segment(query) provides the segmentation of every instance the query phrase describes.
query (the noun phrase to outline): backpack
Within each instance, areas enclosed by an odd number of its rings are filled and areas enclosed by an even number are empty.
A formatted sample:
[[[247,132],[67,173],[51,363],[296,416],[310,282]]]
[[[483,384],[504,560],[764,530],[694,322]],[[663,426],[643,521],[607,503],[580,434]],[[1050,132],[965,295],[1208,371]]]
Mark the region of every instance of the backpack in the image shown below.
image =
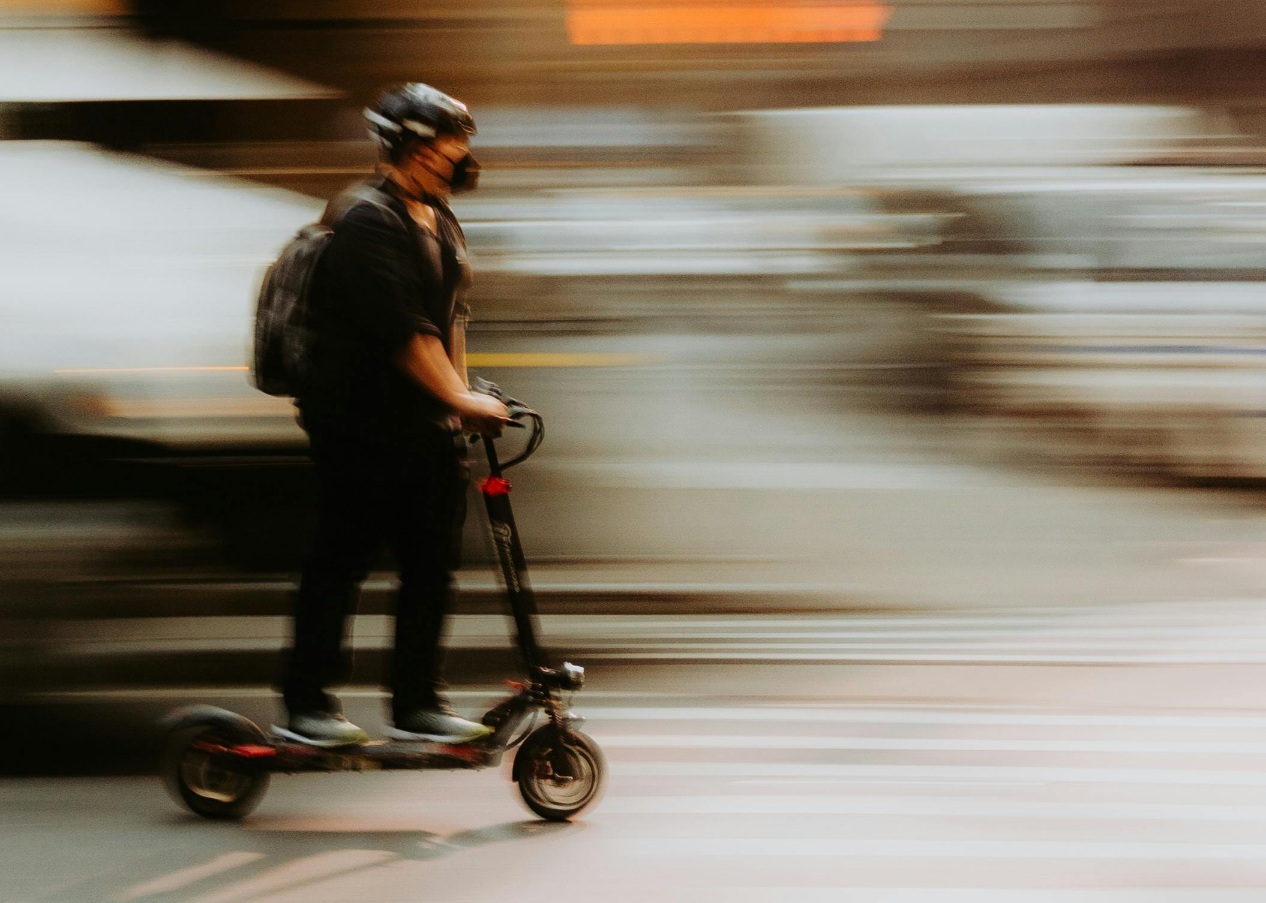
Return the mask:
[[[386,196],[373,181],[351,188],[332,201],[321,221],[303,227],[283,249],[277,259],[266,272],[256,304],[252,380],[258,389],[272,396],[295,397],[305,388],[311,363],[310,354],[314,333],[307,319],[307,300],[311,279],[320,256],[333,234],[332,227],[358,202],[367,201],[389,214],[403,229],[409,227],[391,207]]]
[[[260,390],[272,396],[292,397],[299,394],[306,382],[310,362],[309,355],[313,335],[307,320],[307,297],[313,272],[320,256],[333,234],[332,229],[320,223],[313,223],[302,228],[283,249],[277,259],[266,271],[256,304],[252,382]]]

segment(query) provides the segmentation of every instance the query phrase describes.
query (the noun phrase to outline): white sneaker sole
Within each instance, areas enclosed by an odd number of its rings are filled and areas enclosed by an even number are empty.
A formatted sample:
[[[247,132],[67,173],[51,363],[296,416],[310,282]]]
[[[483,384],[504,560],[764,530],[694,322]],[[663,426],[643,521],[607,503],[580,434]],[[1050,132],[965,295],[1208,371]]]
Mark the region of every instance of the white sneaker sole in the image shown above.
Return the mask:
[[[368,736],[351,739],[319,739],[307,737],[273,724],[270,728],[270,733],[277,738],[319,748],[333,748],[362,745],[368,741]]]
[[[415,733],[392,727],[385,729],[384,734],[391,739],[405,741],[423,741],[456,744],[471,742],[490,735],[493,731],[489,729],[478,733],[456,734],[439,734]]]

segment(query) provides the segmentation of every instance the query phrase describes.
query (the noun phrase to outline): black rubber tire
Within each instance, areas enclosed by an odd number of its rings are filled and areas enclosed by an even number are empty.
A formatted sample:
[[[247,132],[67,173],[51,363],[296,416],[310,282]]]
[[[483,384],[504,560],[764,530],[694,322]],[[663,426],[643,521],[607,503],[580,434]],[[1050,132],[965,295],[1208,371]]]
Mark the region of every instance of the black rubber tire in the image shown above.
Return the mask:
[[[534,731],[519,748],[513,764],[513,775],[523,800],[530,810],[545,820],[554,821],[568,820],[599,800],[605,787],[606,763],[600,749],[590,737],[576,730],[560,730],[552,724],[547,724]]]
[[[270,774],[261,764],[244,759],[231,759],[200,748],[202,744],[226,746],[236,744],[267,744],[267,739],[252,722],[240,717],[233,720],[218,718],[180,726],[170,732],[164,745],[160,768],[165,786],[175,800],[203,818],[222,820],[239,820],[250,814],[260,803],[269,786]]]

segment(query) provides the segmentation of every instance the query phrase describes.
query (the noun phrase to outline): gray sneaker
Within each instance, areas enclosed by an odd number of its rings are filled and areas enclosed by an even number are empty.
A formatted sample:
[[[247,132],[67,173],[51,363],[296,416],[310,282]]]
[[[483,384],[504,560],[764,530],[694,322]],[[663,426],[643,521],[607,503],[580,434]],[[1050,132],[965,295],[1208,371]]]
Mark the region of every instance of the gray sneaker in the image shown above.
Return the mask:
[[[393,739],[411,741],[421,740],[445,743],[466,743],[482,738],[492,733],[492,728],[460,717],[442,710],[425,709],[415,711],[405,718],[397,720],[396,726],[385,731],[386,735]]]
[[[287,728],[281,728],[274,725],[272,730],[275,735],[316,747],[326,748],[358,744],[368,741],[369,737],[366,731],[351,723],[341,714],[333,714],[325,712],[304,712],[290,714]]]

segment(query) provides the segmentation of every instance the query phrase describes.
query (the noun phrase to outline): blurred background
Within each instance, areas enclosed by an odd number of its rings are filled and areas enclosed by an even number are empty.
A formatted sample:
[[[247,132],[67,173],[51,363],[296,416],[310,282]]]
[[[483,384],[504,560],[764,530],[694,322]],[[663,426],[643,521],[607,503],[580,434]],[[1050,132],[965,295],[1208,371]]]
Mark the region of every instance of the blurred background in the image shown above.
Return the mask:
[[[73,695],[268,684],[309,525],[304,441],[287,402],[256,393],[245,372],[255,292],[263,270],[292,233],[375,161],[359,111],[385,83],[423,79],[467,101],[477,117],[482,189],[456,200],[475,262],[473,368],[543,411],[550,429],[544,450],[518,475],[517,507],[542,604],[580,650],[602,644],[567,615],[1060,607],[1241,597],[1266,589],[1259,487],[1266,468],[1266,8],[1256,0],[735,0],[723,5],[657,0],[256,0],[4,2],[0,7],[0,611],[4,620],[1,695],[36,711]],[[477,510],[471,513],[454,667],[471,676],[506,639],[478,616],[499,611]],[[387,574],[367,587],[358,675],[373,683],[390,585]]]
[[[178,888],[250,862],[264,877],[206,898],[344,899],[314,862],[367,850],[409,867],[368,876],[386,900],[417,867],[417,831],[429,825],[494,881],[510,871],[552,900],[559,884],[611,894],[610,874],[648,892],[744,885],[724,901],[787,900],[786,885],[866,887],[1004,888],[971,900],[1013,900],[1016,887],[1186,887],[1202,903],[1209,887],[1264,886],[1266,652],[1266,3],[1232,0],[0,0],[0,724],[0,807],[10,861],[4,899],[185,899]],[[168,823],[130,783],[42,783],[13,776],[152,771],[159,713],[183,701],[217,702],[267,724],[290,596],[310,527],[309,472],[290,404],[253,390],[246,368],[257,284],[288,237],[375,163],[360,111],[385,84],[424,80],[470,103],[482,188],[455,200],[474,262],[472,368],[544,413],[547,442],[515,475],[515,503],[549,646],[590,668],[585,710],[613,765],[613,785],[588,834],[562,836],[568,853],[550,860],[504,812],[505,788],[429,776],[426,795],[329,777],[327,797],[278,790],[279,820],[257,822],[245,854],[231,835],[187,831],[173,848]],[[470,711],[516,670],[477,505],[472,508],[449,647],[455,701]],[[377,731],[392,579],[387,561],[363,593],[349,716]]]

